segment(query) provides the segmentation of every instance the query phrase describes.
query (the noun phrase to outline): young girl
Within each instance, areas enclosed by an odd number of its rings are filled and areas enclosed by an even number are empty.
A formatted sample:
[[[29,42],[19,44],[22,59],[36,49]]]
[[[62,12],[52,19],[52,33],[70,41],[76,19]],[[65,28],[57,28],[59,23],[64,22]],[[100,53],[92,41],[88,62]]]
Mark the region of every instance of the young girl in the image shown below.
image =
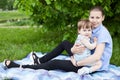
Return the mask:
[[[50,60],[57,56],[61,54],[65,49],[69,55],[72,56],[73,56],[74,53],[79,53],[84,51],[85,49],[84,47],[79,45],[77,46],[74,45],[67,41],[64,41],[59,44],[56,48],[49,53],[40,58],[38,58],[38,57],[34,55],[33,57],[34,59],[34,63],[38,64],[36,65],[22,65],[23,68],[41,69],[51,70],[60,69],[66,71],[72,71],[77,72],[78,70],[79,69],[83,67],[81,66],[86,66],[88,64],[96,62],[101,60],[102,64],[101,68],[97,71],[101,71],[106,70],[107,72],[109,64],[112,53],[112,40],[110,34],[107,29],[103,26],[102,21],[104,21],[105,16],[101,7],[95,7],[90,10],[90,12],[89,19],[92,24],[93,29],[92,33],[92,37],[96,37],[97,39],[97,44],[96,48],[92,51],[92,55],[91,55],[88,57],[80,61],[78,61],[74,63],[75,59],[72,57],[71,56],[71,60]],[[5,63],[6,67],[10,68],[15,67],[20,67],[20,65],[15,63],[14,62],[10,60],[6,60]]]
[[[110,34],[106,28],[102,23],[104,20],[105,16],[102,8],[98,6],[94,7],[90,10],[89,20],[92,24],[93,29],[92,33],[92,37],[96,37],[97,39],[97,44],[96,49],[92,51],[93,54],[87,58],[83,59],[85,60],[79,61],[77,63],[78,66],[82,66],[86,65],[95,61],[99,61],[100,60],[102,61],[102,65],[100,69],[97,71],[103,71],[103,70],[107,71],[108,69],[108,67],[110,63],[110,59],[112,55],[112,48],[113,50],[112,45],[112,39],[110,35]]]

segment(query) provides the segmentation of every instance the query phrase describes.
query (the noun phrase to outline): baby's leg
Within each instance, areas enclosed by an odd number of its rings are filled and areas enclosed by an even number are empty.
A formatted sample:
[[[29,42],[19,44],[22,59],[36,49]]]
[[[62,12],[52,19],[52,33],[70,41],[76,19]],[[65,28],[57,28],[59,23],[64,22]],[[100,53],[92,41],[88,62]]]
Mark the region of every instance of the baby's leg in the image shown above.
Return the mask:
[[[77,73],[80,75],[89,74],[90,72],[91,74],[90,69],[89,67],[83,67],[79,69],[78,69]]]
[[[80,69],[79,68],[77,73],[80,75],[82,75],[94,72],[96,71],[101,67],[102,63],[101,61],[96,61],[98,62],[94,63],[95,64],[90,67],[84,67]]]

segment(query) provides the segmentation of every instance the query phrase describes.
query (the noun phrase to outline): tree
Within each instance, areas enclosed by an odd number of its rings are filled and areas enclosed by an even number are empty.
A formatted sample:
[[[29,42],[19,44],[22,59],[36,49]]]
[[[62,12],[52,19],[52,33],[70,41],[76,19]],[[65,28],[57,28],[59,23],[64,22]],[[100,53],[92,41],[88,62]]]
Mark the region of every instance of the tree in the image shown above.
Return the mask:
[[[6,10],[4,9],[6,9],[7,1],[8,0],[0,0],[0,9]]]
[[[33,22],[33,24],[42,25],[45,27],[64,27],[69,25],[70,26],[77,26],[75,25],[78,20],[82,18],[88,18],[89,9],[94,6],[97,5],[99,5],[103,7],[105,11],[107,19],[113,19],[118,18],[114,15],[118,15],[120,12],[120,1],[118,0],[15,0],[15,6],[17,7],[21,10],[27,12],[27,14],[29,14]]]
[[[14,0],[0,0],[0,9],[5,10],[13,10],[13,8]]]
[[[7,9],[9,10],[13,10],[14,9],[13,4],[14,6],[14,1],[16,0],[7,0]]]

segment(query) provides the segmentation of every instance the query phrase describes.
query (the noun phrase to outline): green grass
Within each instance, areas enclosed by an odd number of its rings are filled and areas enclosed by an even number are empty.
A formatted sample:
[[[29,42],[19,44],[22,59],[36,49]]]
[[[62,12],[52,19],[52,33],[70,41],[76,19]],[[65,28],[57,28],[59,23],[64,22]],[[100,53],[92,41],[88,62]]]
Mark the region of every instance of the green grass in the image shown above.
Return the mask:
[[[0,11],[0,27],[4,27],[3,26],[5,27],[16,26],[27,26],[31,24],[32,23],[29,18],[25,13],[17,11],[18,10],[13,10],[15,11]]]
[[[26,14],[16,11],[4,11],[0,12],[0,21],[2,24],[0,27],[4,27],[15,26],[16,28],[0,28],[0,62],[1,62],[5,59],[17,60],[20,59],[24,58],[26,55],[32,51],[40,52],[44,52],[43,53],[51,51],[55,46],[63,40],[67,40],[74,41],[75,37],[76,39],[75,31],[76,33],[76,28],[72,29],[71,28],[67,28],[62,30],[57,30],[41,28],[18,28],[16,26],[27,25],[32,22],[28,21],[30,20],[25,19],[29,17],[25,15]],[[106,26],[110,26],[109,28],[112,35],[114,35],[113,38],[113,54],[111,59],[111,63],[116,65],[120,66],[120,48],[119,50],[120,44],[120,34],[118,29],[116,36],[115,32],[118,28],[119,24],[115,25],[112,21],[112,24]],[[17,19],[21,19],[21,21],[5,22],[9,20],[14,20]],[[2,23],[3,22],[5,23]]]
[[[65,32],[69,33],[67,31],[61,30],[63,31],[59,30],[57,31],[53,30],[49,30],[42,28],[0,28],[0,61],[4,61],[2,60],[7,59],[16,60],[24,58],[26,55],[32,51],[42,52],[43,53],[51,51],[56,45],[62,41],[65,34],[68,35]],[[119,66],[120,64],[120,54],[119,56],[120,52],[119,47],[120,47],[119,43],[119,39],[116,37],[114,38],[113,36],[114,46],[113,53],[111,61],[111,63]],[[76,34],[71,34],[71,36],[70,37],[74,35]],[[69,40],[68,36],[66,39]],[[68,31],[70,30],[69,28]]]
[[[0,21],[10,20],[15,19],[19,19],[28,18],[28,16],[26,15],[24,15],[26,14],[18,11],[0,11]]]
[[[113,37],[113,54],[111,59],[111,63],[117,65],[119,65],[120,67],[120,40],[119,42],[120,38],[119,40],[120,36],[120,35],[117,37]]]
[[[44,53],[45,52],[47,52],[54,48],[57,42],[58,44],[61,41],[62,33],[60,32],[47,31],[40,28],[26,28],[22,29],[18,28],[0,28],[0,54],[1,56],[0,61],[3,61],[5,59],[12,59],[12,60],[16,59],[20,59],[26,56],[29,52],[34,51],[40,52],[38,51],[40,51]]]

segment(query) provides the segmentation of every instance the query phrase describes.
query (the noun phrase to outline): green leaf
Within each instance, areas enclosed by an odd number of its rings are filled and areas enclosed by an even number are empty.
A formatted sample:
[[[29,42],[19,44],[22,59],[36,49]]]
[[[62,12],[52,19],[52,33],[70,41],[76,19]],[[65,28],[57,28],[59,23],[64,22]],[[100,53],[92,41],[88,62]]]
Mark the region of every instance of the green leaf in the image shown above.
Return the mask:
[[[45,0],[48,5],[51,4],[51,0]]]
[[[94,0],[91,1],[94,6],[96,4]]]

